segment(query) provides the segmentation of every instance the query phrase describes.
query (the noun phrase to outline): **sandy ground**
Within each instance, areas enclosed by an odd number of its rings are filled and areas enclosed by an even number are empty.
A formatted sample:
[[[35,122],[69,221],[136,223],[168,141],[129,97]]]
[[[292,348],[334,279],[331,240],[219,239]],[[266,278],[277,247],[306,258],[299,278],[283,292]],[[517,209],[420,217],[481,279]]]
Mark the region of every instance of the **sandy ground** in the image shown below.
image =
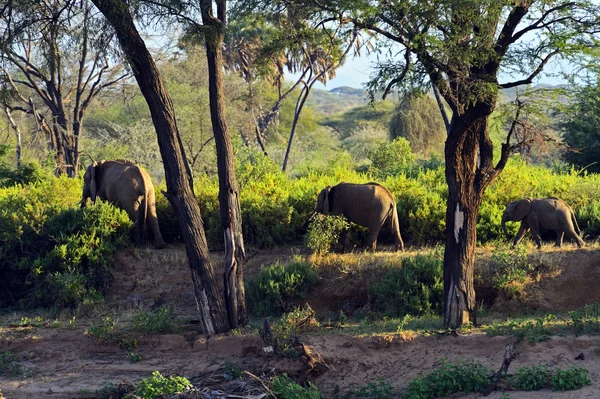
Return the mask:
[[[113,343],[103,343],[84,334],[93,320],[79,320],[76,328],[5,328],[0,331],[0,352],[7,351],[19,355],[31,374],[26,377],[0,377],[0,389],[5,398],[93,398],[96,390],[108,382],[124,380],[138,381],[158,369],[163,375],[176,374],[192,377],[217,369],[227,360],[257,374],[271,370],[297,375],[303,367],[300,361],[263,356],[261,339],[253,335],[229,335],[207,338],[194,332],[178,334],[140,336],[136,351],[143,359],[133,364],[128,360],[128,351]],[[339,332],[302,337],[333,368],[312,379],[328,399],[337,385],[342,393],[379,377],[389,379],[400,398],[403,388],[421,372],[427,372],[439,365],[441,359],[474,359],[493,369],[500,368],[505,345],[515,343],[516,337],[489,337],[483,334],[414,336],[397,335],[355,337]],[[188,306],[192,295],[184,253],[180,247],[149,254],[147,250],[130,251],[118,254],[122,270],[118,273],[115,286],[108,298],[116,312],[142,305],[149,307],[173,301],[178,304],[178,311],[193,314],[193,307]],[[600,250],[579,251],[570,249],[548,255],[559,259],[562,266],[554,275],[531,287],[527,299],[532,309],[557,312],[573,309],[600,299],[600,290],[596,289],[600,276]],[[554,337],[549,341],[535,344],[524,341],[516,343],[517,358],[511,365],[511,372],[524,365],[542,364],[554,368],[566,368],[572,365],[586,367],[594,384],[576,391],[560,393],[548,391],[528,392],[509,392],[511,398],[600,398],[600,336]],[[247,269],[249,275],[278,259],[283,261],[293,256],[293,251],[275,253],[259,252],[250,258]],[[334,287],[323,281],[318,289],[321,295],[329,291],[334,298]],[[585,361],[574,360],[581,351],[585,354]],[[502,392],[494,392],[488,398],[501,398]],[[5,319],[18,315],[5,315]]]

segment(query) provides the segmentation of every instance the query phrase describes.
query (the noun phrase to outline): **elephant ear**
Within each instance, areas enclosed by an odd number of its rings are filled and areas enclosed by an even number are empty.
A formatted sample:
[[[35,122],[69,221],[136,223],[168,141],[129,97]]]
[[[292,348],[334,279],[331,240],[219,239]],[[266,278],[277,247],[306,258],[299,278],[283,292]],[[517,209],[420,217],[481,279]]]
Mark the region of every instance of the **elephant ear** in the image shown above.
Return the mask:
[[[516,202],[514,207],[513,214],[513,220],[518,221],[522,220],[524,218],[529,214],[531,210],[532,204],[531,200],[528,198]]]
[[[331,212],[333,208],[331,202],[331,191],[332,187],[331,186],[327,186],[324,190],[323,209],[323,215],[327,215]]]

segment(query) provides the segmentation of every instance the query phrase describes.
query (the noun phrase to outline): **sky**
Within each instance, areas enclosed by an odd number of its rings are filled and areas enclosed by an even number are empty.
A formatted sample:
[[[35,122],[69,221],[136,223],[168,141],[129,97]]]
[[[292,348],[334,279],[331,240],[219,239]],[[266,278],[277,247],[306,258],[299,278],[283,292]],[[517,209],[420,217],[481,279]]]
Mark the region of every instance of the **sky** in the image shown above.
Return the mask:
[[[344,64],[338,70],[334,79],[327,82],[327,85],[317,82],[314,87],[318,89],[327,90],[331,90],[338,87],[345,86],[356,88],[364,88],[364,84],[369,80],[370,76],[373,72],[373,68],[372,64],[377,61],[376,54],[372,54],[359,57],[349,57]],[[549,63],[539,78],[534,81],[534,84],[544,83],[554,85],[565,84],[567,80],[553,76],[549,76],[549,74],[556,74],[557,72],[572,69],[567,66],[556,63]],[[513,77],[500,75],[500,80],[501,83],[522,79],[524,77]],[[298,77],[297,75],[288,75],[288,81]]]

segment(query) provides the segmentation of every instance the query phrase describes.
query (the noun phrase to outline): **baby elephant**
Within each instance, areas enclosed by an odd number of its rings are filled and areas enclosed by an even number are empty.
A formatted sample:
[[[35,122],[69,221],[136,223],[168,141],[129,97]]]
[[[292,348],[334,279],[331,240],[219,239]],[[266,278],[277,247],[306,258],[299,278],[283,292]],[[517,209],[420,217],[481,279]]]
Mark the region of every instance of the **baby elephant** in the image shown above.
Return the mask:
[[[538,248],[541,249],[540,228],[544,229],[555,230],[557,233],[556,246],[560,247],[562,244],[563,235],[566,234],[576,240],[577,244],[580,248],[585,244],[578,234],[580,230],[573,211],[569,205],[559,198],[553,197],[540,199],[531,199],[527,198],[509,203],[504,211],[502,219],[502,227],[506,237],[510,240],[506,227],[506,221],[521,221],[521,226],[513,242],[516,247],[526,232],[530,229]]]
[[[404,250],[404,245],[400,233],[396,203],[391,193],[384,187],[376,183],[357,184],[341,183],[335,186],[329,186],[321,191],[318,197],[316,212],[335,215],[344,215],[349,221],[369,229],[368,244],[368,250],[375,250],[378,234],[384,223],[390,220],[396,243],[396,250]]]

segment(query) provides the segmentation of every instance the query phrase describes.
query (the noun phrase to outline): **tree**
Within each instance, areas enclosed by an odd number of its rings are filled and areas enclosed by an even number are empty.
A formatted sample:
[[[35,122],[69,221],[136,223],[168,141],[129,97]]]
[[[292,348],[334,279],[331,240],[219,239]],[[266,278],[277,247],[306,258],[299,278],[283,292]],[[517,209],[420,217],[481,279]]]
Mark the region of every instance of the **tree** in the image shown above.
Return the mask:
[[[60,1],[44,2],[29,0],[9,1],[0,16],[0,29],[5,30],[0,40],[0,54],[9,64],[3,69],[4,88],[11,95],[3,96],[4,107],[12,111],[21,111],[32,115],[39,129],[45,133],[49,150],[55,153],[57,172],[75,176],[79,169],[79,151],[84,115],[91,101],[102,92],[122,82],[130,76],[122,67],[121,62],[112,60],[110,56],[112,35],[104,27],[89,2]],[[45,115],[44,108],[49,111],[50,117]]]
[[[523,1],[459,0],[441,0],[430,2],[403,0],[381,1],[289,0],[288,2],[268,1],[271,6],[293,3],[294,7],[302,6],[312,18],[331,23],[337,21],[375,32],[382,39],[376,43],[382,49],[394,48],[402,55],[396,59],[379,63],[370,90],[387,92],[395,85],[424,88],[432,81],[452,111],[452,117],[445,146],[446,176],[448,191],[446,218],[446,243],[444,257],[444,292],[445,296],[444,323],[448,328],[457,328],[464,324],[476,321],[475,297],[473,274],[477,216],[483,195],[487,187],[503,170],[511,153],[510,132],[502,147],[500,159],[493,164],[493,144],[488,133],[488,121],[497,104],[500,89],[531,83],[544,69],[551,60],[561,57],[576,60],[572,56],[590,54],[597,48],[600,6],[585,0],[527,0]],[[500,76],[514,76],[515,80],[500,82]]]
[[[575,102],[566,108],[566,119],[561,126],[564,131],[564,137],[567,144],[571,147],[571,151],[566,152],[566,159],[571,162],[592,172],[600,173],[600,80],[593,84],[582,87],[576,91]]]
[[[131,66],[139,86],[149,106],[156,131],[164,166],[167,185],[166,196],[175,210],[181,229],[191,270],[197,306],[203,331],[210,335],[227,331],[230,327],[214,277],[214,271],[210,260],[199,207],[198,203],[194,195],[192,178],[179,135],[172,102],[164,87],[159,71],[135,25],[128,4],[122,0],[92,0],[113,28],[121,46]]]

